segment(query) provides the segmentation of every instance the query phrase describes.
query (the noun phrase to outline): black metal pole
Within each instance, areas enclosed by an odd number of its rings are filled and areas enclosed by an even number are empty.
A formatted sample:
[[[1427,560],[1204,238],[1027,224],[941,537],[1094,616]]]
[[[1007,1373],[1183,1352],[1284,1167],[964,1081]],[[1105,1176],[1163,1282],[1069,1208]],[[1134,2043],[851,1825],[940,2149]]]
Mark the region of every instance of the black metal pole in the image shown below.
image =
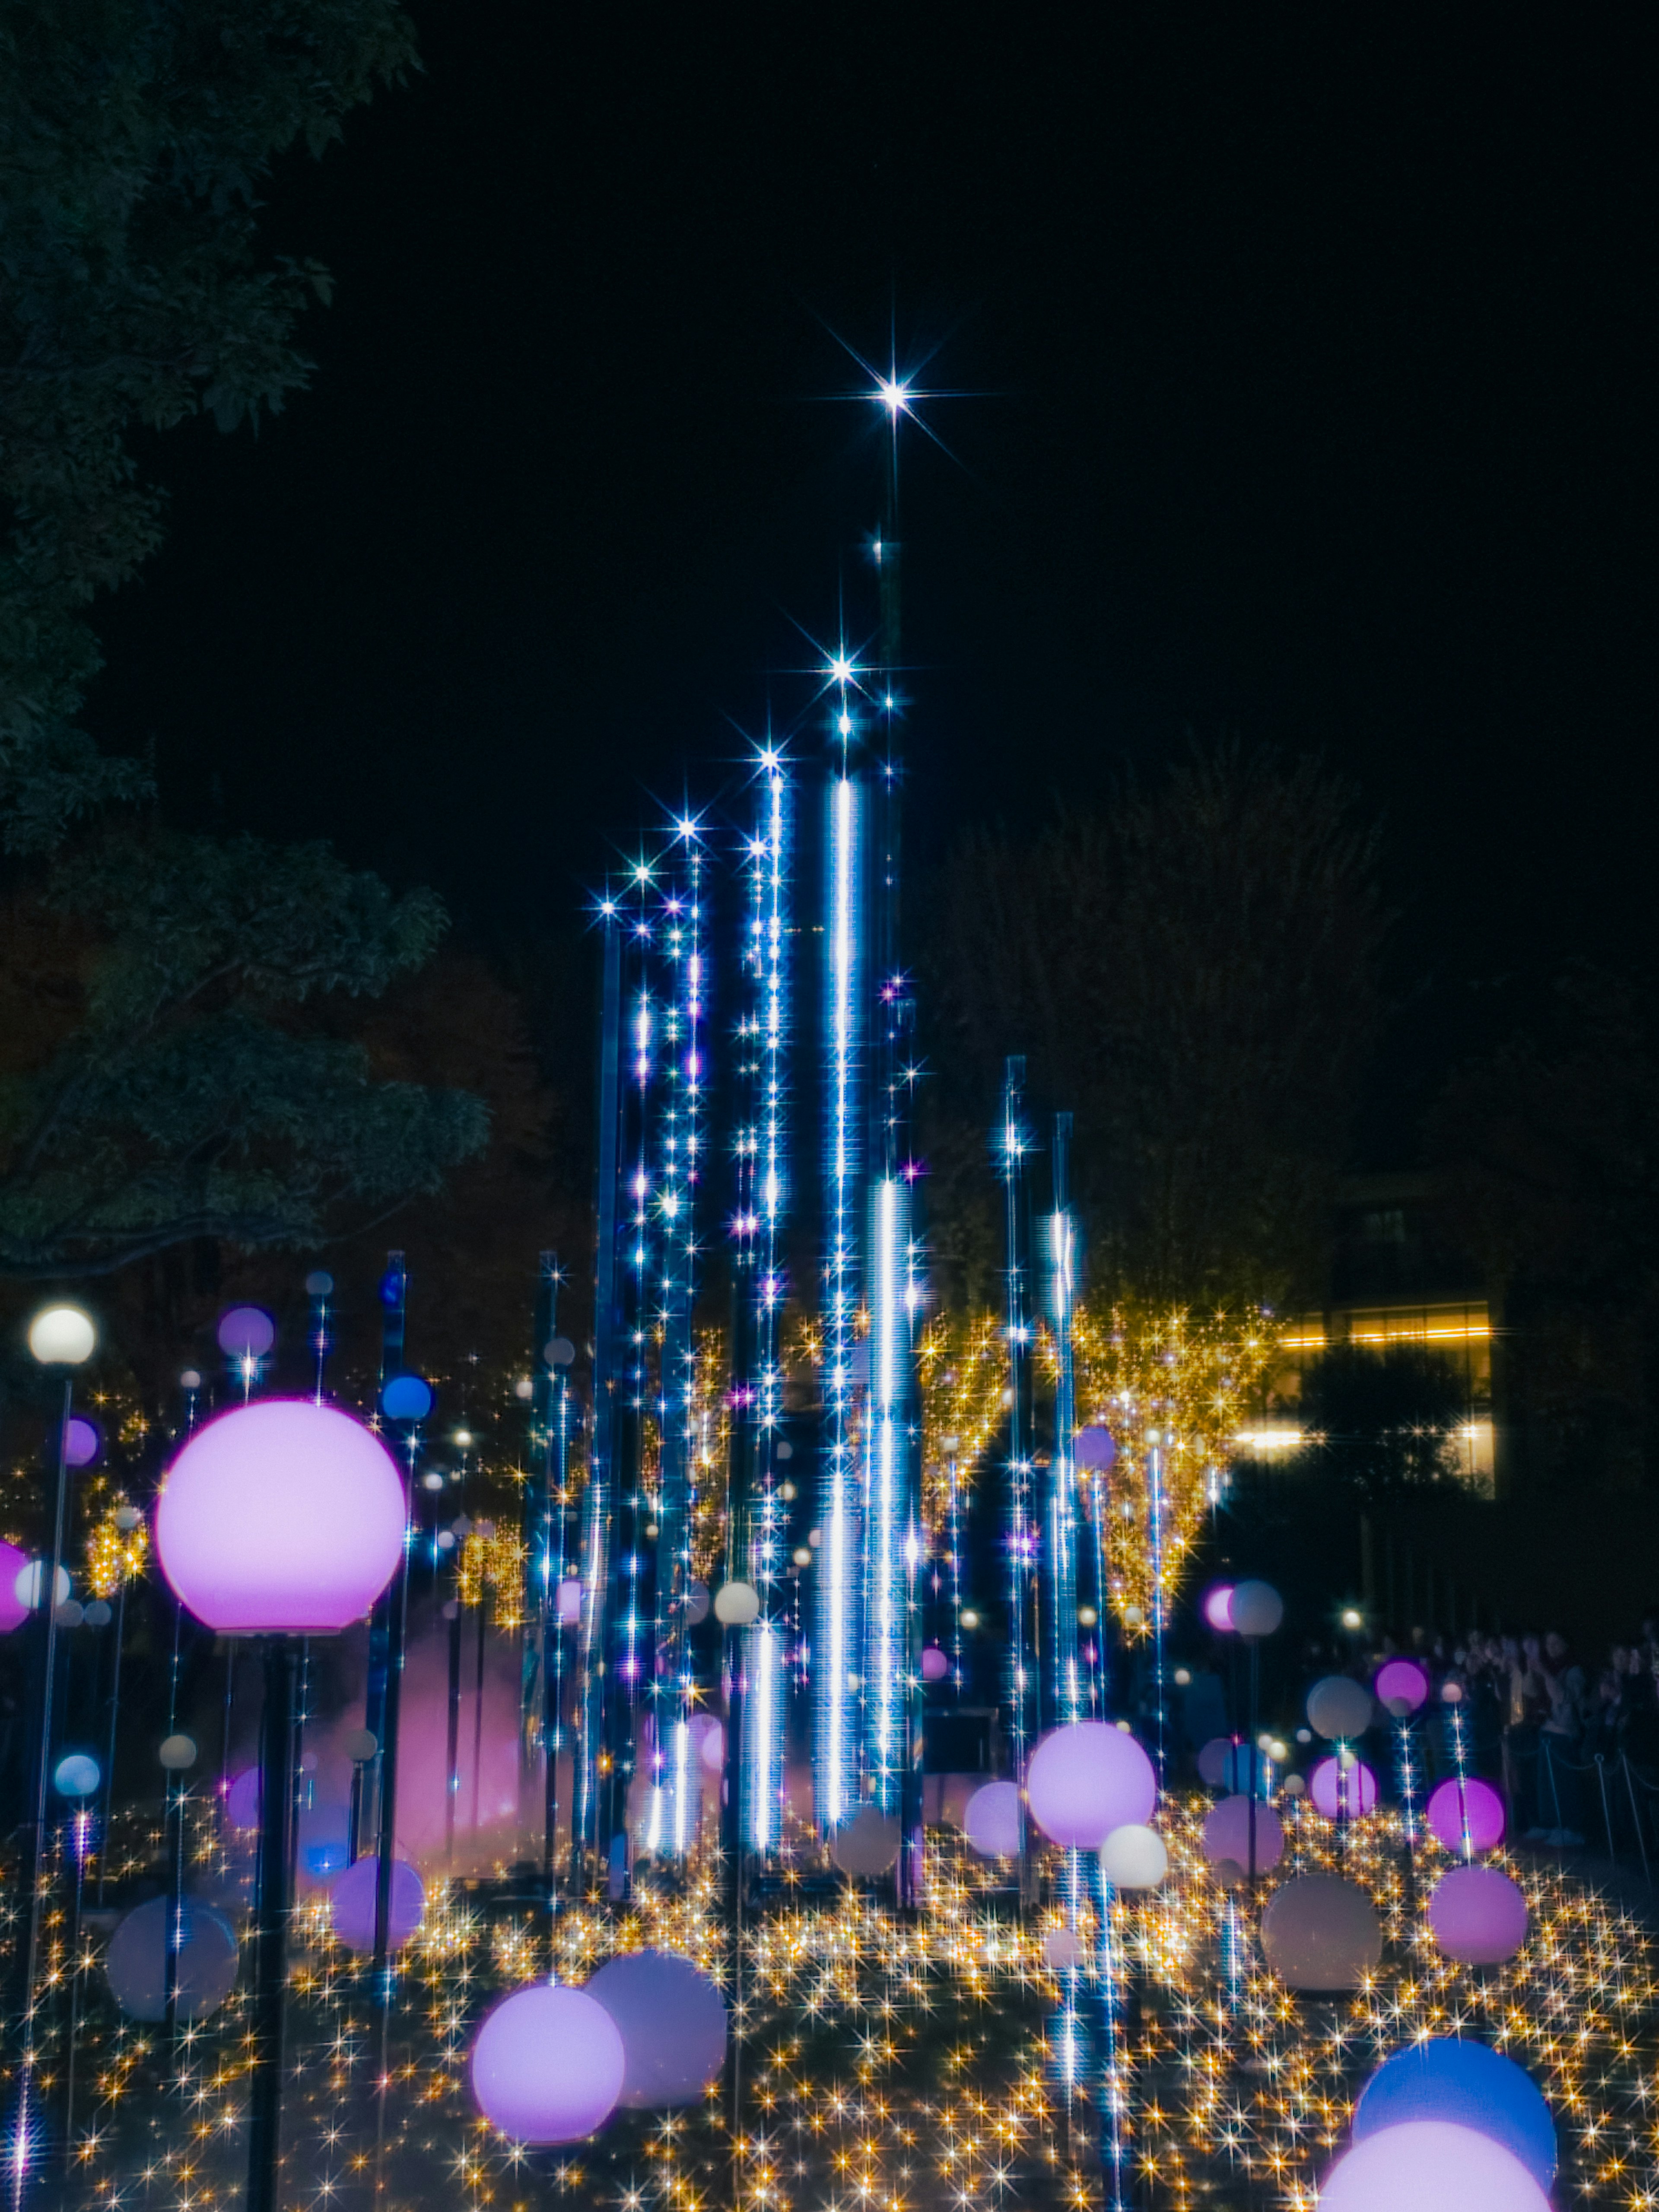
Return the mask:
[[[262,1735],[260,1838],[258,1856],[255,1977],[251,2023],[254,2038],[249,2101],[249,2158],[246,2212],[276,2212],[280,2157],[290,1841],[293,1811],[293,1731],[296,1702],[295,1649],[288,1637],[274,1636],[265,1641],[264,1655],[264,1703]]]

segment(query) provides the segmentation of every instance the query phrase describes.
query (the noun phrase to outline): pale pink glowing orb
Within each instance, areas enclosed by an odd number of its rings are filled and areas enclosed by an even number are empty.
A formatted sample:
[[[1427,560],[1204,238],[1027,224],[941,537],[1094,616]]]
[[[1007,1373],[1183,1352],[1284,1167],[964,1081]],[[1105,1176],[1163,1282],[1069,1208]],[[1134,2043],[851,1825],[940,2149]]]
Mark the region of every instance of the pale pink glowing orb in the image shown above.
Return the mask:
[[[406,1519],[404,1490],[397,1465],[371,1430],[342,1409],[307,1400],[259,1399],[220,1415],[194,1434],[167,1471],[154,1519],[157,1549],[166,1579],[188,1611],[219,1633],[336,1634],[365,1615],[391,1578],[402,1557]]]
[[[28,1617],[30,1608],[17,1588],[30,1564],[28,1555],[10,1542],[0,1539],[0,1633],[7,1633],[19,1627]]]
[[[1202,1601],[1203,1614],[1209,1626],[1218,1633],[1231,1632],[1234,1626],[1232,1615],[1233,1585],[1221,1583],[1206,1593]]]
[[[623,2089],[627,2060],[622,2035],[606,2008],[580,1989],[538,1984],[516,1990],[496,2004],[482,2022],[471,2054],[471,2080],[475,2098],[483,2116],[509,2139],[530,2145],[574,2142],[596,2132],[613,2111]]]
[[[1378,1796],[1376,1774],[1365,1762],[1356,1759],[1344,1770],[1336,1758],[1329,1757],[1316,1763],[1309,1778],[1309,1793],[1316,1809],[1328,1819],[1354,1818],[1374,1810]]]
[[[1505,1962],[1519,1950],[1528,1933],[1529,1913],[1525,1894],[1515,1881],[1495,1867],[1465,1865],[1454,1868],[1440,1880],[1428,1904],[1427,1920],[1437,1946],[1445,1955],[1467,1965],[1492,1965]]]
[[[374,1949],[379,1863],[377,1856],[360,1857],[335,1878],[329,1890],[329,1912],[333,1935],[343,1946],[362,1954]],[[399,1949],[418,1931],[424,1913],[425,1891],[418,1871],[406,1861],[394,1859],[392,1865],[388,1915],[388,1948]]]
[[[1429,1796],[1425,1813],[1431,1832],[1449,1851],[1462,1853],[1466,1825],[1469,1847],[1478,1852],[1495,1849],[1503,1840],[1505,1826],[1505,1810],[1503,1797],[1492,1785],[1473,1777],[1460,1782],[1455,1776],[1439,1784]]]
[[[1364,2138],[1339,2160],[1328,2176],[1317,2200],[1318,2212],[1550,2212],[1549,2199],[1531,2173],[1506,2148],[1473,2130],[1449,2121],[1404,2122]]]
[[[1133,1735],[1103,1722],[1072,1723],[1052,1731],[1039,1742],[1028,1766],[1026,1794],[1032,1818],[1050,1840],[1065,1846],[1097,1850],[1113,1830],[1127,1824],[1148,1824],[1158,1801],[1157,1778],[1150,1759]]]
[[[1431,1684],[1426,1672],[1414,1661],[1396,1657],[1385,1662],[1376,1674],[1373,1686],[1375,1697],[1398,1718],[1417,1711],[1428,1698]]]
[[[1202,1832],[1201,1848],[1206,1861],[1213,1866],[1228,1860],[1247,1868],[1249,1861],[1250,1803],[1247,1796],[1235,1795],[1222,1799],[1208,1812]],[[1279,1819],[1271,1806],[1259,1801],[1255,1807],[1255,1863],[1259,1873],[1278,1865],[1284,1850],[1284,1834]]]
[[[935,1682],[945,1680],[949,1672],[949,1662],[946,1655],[941,1648],[936,1645],[929,1645],[924,1649],[921,1660],[921,1670],[923,1680],[927,1682]]]

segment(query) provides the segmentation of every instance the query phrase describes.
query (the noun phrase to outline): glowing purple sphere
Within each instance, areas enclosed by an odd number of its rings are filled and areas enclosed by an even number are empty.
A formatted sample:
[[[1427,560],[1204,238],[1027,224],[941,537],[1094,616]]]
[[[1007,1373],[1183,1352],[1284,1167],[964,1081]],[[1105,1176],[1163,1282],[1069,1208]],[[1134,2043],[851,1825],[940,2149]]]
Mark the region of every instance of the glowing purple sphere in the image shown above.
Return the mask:
[[[1213,1866],[1226,1859],[1249,1868],[1250,1802],[1247,1796],[1237,1795],[1222,1799],[1208,1812],[1202,1833],[1201,1846],[1206,1861]],[[1271,1806],[1258,1801],[1255,1809],[1255,1864],[1258,1871],[1272,1869],[1283,1856],[1284,1838],[1281,1822]]]
[[[1020,1850],[1021,1830],[1019,1793],[1016,1784],[1007,1780],[983,1784],[969,1800],[963,1816],[963,1826],[969,1846],[982,1857],[1012,1857]]]
[[[1375,1773],[1364,1760],[1356,1760],[1344,1771],[1335,1757],[1328,1757],[1316,1763],[1309,1778],[1309,1793],[1316,1809],[1328,1819],[1352,1818],[1372,1811],[1377,1801],[1377,1784]]]
[[[1148,1824],[1157,1802],[1157,1776],[1144,1750],[1132,1735],[1106,1723],[1077,1722],[1053,1730],[1038,1743],[1028,1766],[1026,1794],[1032,1817],[1050,1840],[1068,1847],[1097,1849],[1107,1835],[1120,1826]]]
[[[276,1338],[276,1322],[267,1311],[256,1306],[240,1306],[228,1310],[221,1318],[216,1333],[220,1348],[228,1358],[262,1358],[270,1351]]]
[[[562,1626],[574,1626],[580,1621],[582,1605],[583,1586],[580,1579],[568,1578],[558,1584],[556,1597],[557,1620]]]
[[[21,1626],[28,1618],[29,1607],[16,1588],[30,1565],[28,1555],[10,1542],[0,1539],[0,1633],[9,1632]]]
[[[1547,2197],[1528,2170],[1506,2148],[1471,2129],[1449,2122],[1424,2120],[1388,2127],[1355,2144],[1331,2169],[1318,2197],[1319,2212],[1551,2212]]]
[[[226,1796],[225,1809],[228,1820],[233,1827],[244,1832],[256,1831],[261,1826],[263,1794],[261,1770],[257,1765],[241,1770],[230,1779]]]
[[[614,2110],[623,2087],[627,2062],[621,2033],[605,2008],[580,1988],[538,1984],[518,1990],[499,2002],[484,2018],[474,2042],[470,2065],[473,2094],[483,2116],[508,2138],[530,2145],[572,2142],[593,2133]]]
[[[357,1859],[336,1877],[329,1891],[329,1910],[333,1935],[348,1948],[364,1954],[374,1948],[379,1857],[371,1856]],[[425,1891],[417,1869],[404,1860],[392,1861],[388,1917],[388,1944],[392,1950],[401,1948],[417,1931],[424,1913]]]
[[[1461,1783],[1454,1777],[1439,1784],[1429,1797],[1425,1813],[1431,1830],[1449,1851],[1462,1853],[1466,1821],[1470,1847],[1476,1851],[1490,1850],[1502,1842],[1505,1827],[1505,1810],[1502,1796],[1492,1784],[1472,1777]]]
[[[1493,1965],[1511,1959],[1525,1940],[1530,1918],[1525,1894],[1513,1880],[1493,1866],[1463,1865],[1453,1869],[1442,1878],[1430,1899],[1427,1914],[1429,1926],[1442,1953],[1466,1965]]]
[[[921,1657],[921,1672],[923,1680],[930,1683],[945,1680],[949,1672],[949,1660],[944,1650],[937,1645],[929,1645],[924,1649]]]
[[[1427,1699],[1431,1686],[1429,1676],[1422,1667],[1410,1659],[1398,1658],[1388,1660],[1377,1672],[1373,1686],[1375,1696],[1386,1708],[1398,1715],[1402,1705],[1407,1712],[1415,1712]]]
[[[64,1437],[64,1455],[66,1464],[77,1468],[93,1465],[99,1456],[102,1442],[101,1434],[97,1424],[85,1416],[72,1413],[65,1423]]]
[[[697,2103],[724,2066],[727,2037],[727,2013],[717,1984],[688,1957],[655,1948],[614,1956],[592,1976],[585,1988],[614,2020],[623,2040],[627,2064],[619,2102],[623,2107],[659,2109]]]
[[[374,1434],[349,1413],[309,1400],[268,1398],[225,1412],[196,1432],[172,1462],[155,1511],[155,1541],[166,1579],[189,1611],[219,1632],[335,1634],[362,1617],[390,1580],[402,1557],[405,1524],[404,1490],[397,1466]]]
[[[1103,1472],[1109,1469],[1115,1459],[1115,1444],[1109,1431],[1103,1425],[1092,1424],[1081,1428],[1076,1434],[1073,1449],[1075,1463],[1079,1469],[1093,1472]]]
[[[1234,1588],[1232,1584],[1219,1584],[1210,1589],[1204,1596],[1201,1608],[1206,1620],[1212,1628],[1221,1634],[1233,1631],[1232,1605]]]

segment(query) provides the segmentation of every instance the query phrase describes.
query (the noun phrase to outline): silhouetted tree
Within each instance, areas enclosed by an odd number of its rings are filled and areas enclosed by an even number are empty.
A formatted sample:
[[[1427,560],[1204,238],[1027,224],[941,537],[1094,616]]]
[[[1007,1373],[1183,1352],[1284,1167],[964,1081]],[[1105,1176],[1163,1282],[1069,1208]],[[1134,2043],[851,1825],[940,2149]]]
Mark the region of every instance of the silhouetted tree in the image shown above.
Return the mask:
[[[1310,1365],[1304,1376],[1300,1417],[1325,1471],[1372,1505],[1456,1479],[1462,1466],[1457,1432],[1468,1418],[1466,1386],[1455,1366],[1427,1346],[1407,1343],[1375,1349],[1352,1345],[1334,1346]]]
[[[1374,836],[1355,822],[1352,793],[1314,760],[1286,763],[1230,745],[1190,754],[1150,791],[1130,787],[1104,817],[1066,817],[1025,843],[984,831],[964,840],[945,869],[929,955],[949,1100],[969,1100],[988,1127],[1004,1054],[1027,1054],[1032,1096],[1076,1115],[1075,1170],[1097,1280],[1155,1298],[1276,1301],[1321,1281],[1330,1185],[1344,1154],[1355,1085],[1377,1024],[1376,957],[1385,924],[1374,881]]]

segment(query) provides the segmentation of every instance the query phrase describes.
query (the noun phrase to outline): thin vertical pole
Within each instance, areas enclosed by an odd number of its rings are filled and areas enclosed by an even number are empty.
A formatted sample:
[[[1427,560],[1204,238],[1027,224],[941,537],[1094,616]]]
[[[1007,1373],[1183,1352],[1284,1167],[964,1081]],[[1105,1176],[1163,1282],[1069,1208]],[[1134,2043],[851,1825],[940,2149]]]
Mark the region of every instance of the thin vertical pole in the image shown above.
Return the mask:
[[[255,1978],[251,2021],[253,2045],[249,2099],[249,2158],[246,2212],[276,2212],[281,2142],[290,1836],[293,1811],[293,1731],[295,1705],[295,1654],[289,1638],[276,1635],[265,1644]]]
[[[1031,1523],[1031,1473],[1030,1461],[1030,1327],[1024,1161],[1030,1146],[1024,1119],[1024,1058],[1016,1054],[1006,1061],[1002,1118],[995,1146],[1006,1192],[1006,1346],[1009,1389],[1008,1459],[1005,1502],[1005,1543],[1008,1644],[1006,1669],[1009,1749],[1012,1779],[1019,1785],[1021,1897],[1030,1902],[1033,1869],[1022,1790],[1030,1748],[1031,1696],[1035,1668],[1031,1641],[1032,1591],[1036,1547]]]

